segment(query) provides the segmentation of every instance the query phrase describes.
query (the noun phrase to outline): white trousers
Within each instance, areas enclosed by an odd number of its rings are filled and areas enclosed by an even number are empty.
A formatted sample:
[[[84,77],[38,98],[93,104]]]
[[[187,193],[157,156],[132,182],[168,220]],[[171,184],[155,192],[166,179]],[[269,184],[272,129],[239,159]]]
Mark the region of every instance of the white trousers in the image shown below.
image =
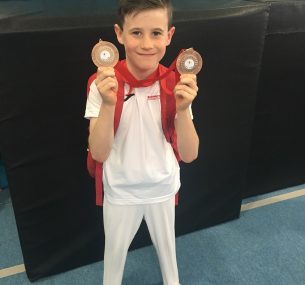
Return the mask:
[[[105,240],[104,265],[104,272],[103,285],[121,285],[124,271],[125,263],[129,247],[144,217],[148,227],[150,235],[158,256],[164,285],[179,285],[178,271],[176,257],[175,234],[175,202],[174,198],[161,203],[138,205],[116,205],[109,203],[105,198],[103,209]]]

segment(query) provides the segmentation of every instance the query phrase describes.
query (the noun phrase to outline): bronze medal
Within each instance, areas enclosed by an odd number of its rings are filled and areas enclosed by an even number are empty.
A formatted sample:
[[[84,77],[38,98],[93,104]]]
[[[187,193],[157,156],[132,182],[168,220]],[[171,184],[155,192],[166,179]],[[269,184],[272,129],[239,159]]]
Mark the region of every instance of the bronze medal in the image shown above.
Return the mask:
[[[114,67],[117,63],[119,59],[119,53],[116,47],[112,43],[105,41],[100,40],[97,44],[93,47],[91,55],[93,63],[98,67]]]
[[[198,52],[197,52],[192,48],[190,48],[184,51],[178,56],[176,64],[177,69],[180,74],[198,74],[200,71],[202,67],[202,58]]]

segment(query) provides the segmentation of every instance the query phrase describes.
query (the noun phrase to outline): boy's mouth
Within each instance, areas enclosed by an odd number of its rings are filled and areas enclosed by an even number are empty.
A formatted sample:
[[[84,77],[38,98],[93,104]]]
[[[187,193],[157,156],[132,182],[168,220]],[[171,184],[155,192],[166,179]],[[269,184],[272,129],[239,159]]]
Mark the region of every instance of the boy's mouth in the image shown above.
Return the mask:
[[[154,56],[156,54],[148,54],[138,53],[138,55],[143,56]]]

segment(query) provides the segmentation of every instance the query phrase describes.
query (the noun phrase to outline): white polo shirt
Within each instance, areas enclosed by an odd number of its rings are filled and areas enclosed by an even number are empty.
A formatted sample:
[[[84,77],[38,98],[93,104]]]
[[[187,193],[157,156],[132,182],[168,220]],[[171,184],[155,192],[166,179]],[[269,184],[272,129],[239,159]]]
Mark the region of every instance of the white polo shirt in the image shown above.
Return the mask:
[[[160,88],[159,81],[148,87],[135,88],[132,93],[133,95],[124,102],[120,121],[109,157],[103,164],[103,180],[105,197],[110,203],[129,205],[162,202],[168,199],[177,193],[180,187],[180,169],[171,145],[167,142],[162,129],[161,117]],[[102,100],[94,81],[90,87],[86,108],[85,118],[89,118],[98,117]],[[129,87],[126,83],[125,88],[125,95],[128,91]]]

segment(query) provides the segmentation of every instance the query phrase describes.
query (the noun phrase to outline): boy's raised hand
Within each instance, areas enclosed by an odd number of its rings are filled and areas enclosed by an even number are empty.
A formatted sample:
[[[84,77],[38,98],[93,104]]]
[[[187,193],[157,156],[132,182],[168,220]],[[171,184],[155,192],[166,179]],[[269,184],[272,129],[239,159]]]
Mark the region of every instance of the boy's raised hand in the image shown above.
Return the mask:
[[[180,76],[180,80],[177,84],[174,89],[174,93],[176,100],[176,111],[183,111],[189,108],[189,104],[190,105],[197,95],[198,91],[197,80],[197,76],[193,74],[183,74]]]
[[[95,83],[103,101],[103,104],[112,106],[116,104],[118,87],[118,83],[116,78],[115,76],[115,72],[113,67],[99,67],[97,71],[97,76],[95,82]]]

